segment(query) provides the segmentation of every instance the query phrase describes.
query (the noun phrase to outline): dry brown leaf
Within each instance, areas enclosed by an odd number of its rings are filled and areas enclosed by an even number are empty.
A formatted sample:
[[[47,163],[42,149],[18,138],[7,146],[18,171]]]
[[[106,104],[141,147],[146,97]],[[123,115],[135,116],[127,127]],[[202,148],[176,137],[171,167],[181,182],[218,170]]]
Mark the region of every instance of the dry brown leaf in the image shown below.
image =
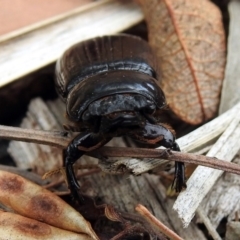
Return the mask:
[[[80,233],[84,233],[92,237],[92,239],[97,240],[99,239],[91,227],[90,223],[85,220],[82,215],[53,193],[29,181],[18,175],[4,171],[0,170],[0,202],[4,205],[18,213],[23,216],[37,220],[59,228],[74,232]]]
[[[60,229],[38,221],[18,215],[13,213],[8,212],[4,212],[0,211],[0,239],[17,240],[33,240],[37,239],[46,240],[55,240],[53,239],[62,240],[66,239],[71,240],[90,240],[91,238],[84,234],[80,234]]]
[[[214,4],[207,0],[150,0],[152,1],[139,0],[142,6],[148,26],[149,34],[149,42],[156,53],[158,58],[162,77],[161,85],[166,95],[167,100],[173,112],[183,120],[191,124],[198,124],[211,118],[216,114],[219,102],[220,92],[224,75],[225,61],[225,38],[221,14],[219,10]]]
[[[108,205],[105,208],[105,215],[109,220],[119,222],[124,222],[124,220],[116,211],[112,206]]]

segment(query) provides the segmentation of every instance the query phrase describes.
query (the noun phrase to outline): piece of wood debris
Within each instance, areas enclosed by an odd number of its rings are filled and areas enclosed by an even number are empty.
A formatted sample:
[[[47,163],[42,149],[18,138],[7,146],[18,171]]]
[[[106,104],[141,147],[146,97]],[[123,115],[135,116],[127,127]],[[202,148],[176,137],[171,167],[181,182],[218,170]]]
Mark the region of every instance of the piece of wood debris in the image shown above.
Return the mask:
[[[185,227],[189,224],[193,217],[199,205],[203,199],[206,195],[211,189],[223,172],[223,171],[216,170],[200,166],[194,171],[187,183],[187,189],[180,193],[173,207],[177,211],[179,216],[182,220]],[[240,116],[238,113],[226,130],[218,140],[213,146],[206,156],[209,156],[224,159],[227,161],[231,161],[240,149],[240,145],[237,144],[240,138]]]
[[[201,204],[201,206],[205,211],[214,227],[217,228],[223,218],[227,218],[228,221],[231,221],[235,219],[235,215],[240,213],[239,208],[240,210],[240,176],[238,175],[228,173],[224,173],[223,177],[219,179],[205,198]],[[235,156],[234,162],[240,165],[240,151],[236,157]]]
[[[200,205],[197,210],[197,213],[199,217],[200,217],[202,221],[205,225],[208,231],[209,235],[211,235],[211,237],[215,240],[220,240],[222,239],[219,235],[215,228],[212,224],[210,220],[207,216],[205,211],[204,210]]]
[[[206,143],[207,143],[219,136],[224,132],[236,115],[238,115],[240,111],[240,102],[238,102],[235,106],[223,114],[222,114],[211,121],[203,125],[195,130],[184,136],[178,139],[177,140],[178,143],[181,149],[181,151],[188,152],[192,152],[200,147],[204,148]]]
[[[227,229],[226,233],[225,240],[239,240],[240,238],[240,222],[234,222],[232,221],[227,224]]]
[[[127,29],[143,20],[143,15],[140,9],[134,1],[124,0],[103,0],[81,7],[59,17],[56,17],[48,21],[44,21],[43,24],[38,24],[32,28],[7,38],[0,39],[0,66],[0,87],[5,85],[17,79],[56,61],[65,50],[72,45],[80,41],[90,38],[98,36],[116,33]]]
[[[228,7],[230,18],[230,22],[228,40],[227,61],[225,74],[225,78],[223,82],[223,86],[221,95],[221,99],[219,111],[220,114],[231,108],[233,106],[240,101],[240,96],[239,92],[240,86],[240,67],[239,69],[240,61],[240,30],[239,32],[240,24],[240,1],[231,1]]]
[[[11,141],[9,145],[8,152],[12,157],[15,161],[16,165],[21,169],[32,169],[32,171],[41,175],[48,171],[58,168],[62,165],[62,153],[61,149],[53,148],[49,146],[45,145],[30,143],[15,141]],[[57,122],[53,112],[49,110],[48,106],[44,103],[42,99],[38,98],[32,100],[29,106],[28,110],[27,115],[23,120],[21,124],[22,128],[32,129],[55,130],[61,129],[61,125]],[[64,108],[60,109],[58,110],[64,112]],[[61,104],[57,105],[62,107],[65,105]]]

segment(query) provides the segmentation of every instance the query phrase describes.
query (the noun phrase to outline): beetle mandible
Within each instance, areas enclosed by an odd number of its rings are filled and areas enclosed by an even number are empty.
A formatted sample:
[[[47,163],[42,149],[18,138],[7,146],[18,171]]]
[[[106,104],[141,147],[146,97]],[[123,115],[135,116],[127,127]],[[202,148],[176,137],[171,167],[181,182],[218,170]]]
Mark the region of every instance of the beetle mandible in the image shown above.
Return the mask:
[[[69,189],[74,197],[80,199],[78,189],[80,188],[75,176],[73,169],[73,164],[85,153],[98,148],[104,145],[114,137],[125,135],[129,136],[135,140],[150,144],[154,146],[163,146],[179,152],[181,150],[175,140],[174,131],[166,125],[159,123],[157,119],[157,110],[162,109],[166,106],[165,96],[158,82],[159,78],[157,71],[157,65],[152,52],[147,42],[138,37],[125,34],[99,37],[84,41],[76,44],[67,50],[57,62],[55,74],[55,83],[57,91],[66,104],[66,109],[67,117],[74,123],[76,130],[80,132],[71,142],[65,150],[63,155]],[[175,162],[175,189],[179,192],[185,185],[184,163]]]

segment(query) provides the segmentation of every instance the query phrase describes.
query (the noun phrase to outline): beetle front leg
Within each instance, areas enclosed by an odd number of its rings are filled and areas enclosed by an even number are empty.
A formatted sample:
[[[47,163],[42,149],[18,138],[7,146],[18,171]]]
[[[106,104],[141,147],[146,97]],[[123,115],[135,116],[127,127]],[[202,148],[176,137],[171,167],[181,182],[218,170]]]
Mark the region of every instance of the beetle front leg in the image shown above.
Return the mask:
[[[129,132],[129,135],[136,140],[145,143],[149,144],[153,144],[156,146],[162,146],[166,148],[168,148],[174,151],[180,151],[180,149],[178,145],[175,141],[175,136],[173,131],[169,126],[162,124],[152,124],[148,122],[146,122],[144,127],[143,128],[134,130]],[[176,191],[176,192],[180,192],[183,188],[186,188],[185,177],[184,163],[180,162],[175,162],[175,175],[174,180],[172,186],[174,186]]]
[[[172,187],[174,187],[176,191],[177,192],[181,192],[182,188],[186,188],[185,171],[185,166],[183,162],[177,162],[176,160],[175,165],[175,171],[174,180],[172,184]],[[174,151],[181,151],[178,144],[175,141],[171,149]]]
[[[109,140],[104,137],[100,134],[98,134],[90,132],[83,132],[85,133],[81,133],[74,138],[67,148],[63,153],[64,163],[66,170],[66,175],[68,186],[72,195],[74,199],[76,199],[80,201],[83,200],[82,196],[80,195],[78,191],[80,187],[77,181],[73,168],[73,164],[83,155],[87,152],[91,151],[100,147],[106,144]]]

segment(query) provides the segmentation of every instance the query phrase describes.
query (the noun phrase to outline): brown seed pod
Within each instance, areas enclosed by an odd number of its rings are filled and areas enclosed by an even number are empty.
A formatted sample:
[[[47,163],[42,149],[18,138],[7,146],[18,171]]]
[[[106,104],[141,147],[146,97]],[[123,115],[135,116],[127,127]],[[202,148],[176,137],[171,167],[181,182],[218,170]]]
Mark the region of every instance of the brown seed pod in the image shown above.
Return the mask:
[[[80,234],[72,232],[57,228],[41,222],[12,213],[8,212],[0,212],[0,233],[1,239],[16,240],[23,240],[21,239],[28,240],[38,239],[45,240],[50,240],[54,239],[63,240],[67,239],[70,240],[88,240],[93,239],[85,234]]]
[[[0,202],[9,208],[13,210],[23,216],[37,220],[59,228],[74,232],[84,233],[92,237],[92,239],[99,239],[95,233],[92,229],[90,223],[85,220],[80,213],[75,210],[65,202],[53,193],[27,180],[20,176],[4,171],[0,171]]]

